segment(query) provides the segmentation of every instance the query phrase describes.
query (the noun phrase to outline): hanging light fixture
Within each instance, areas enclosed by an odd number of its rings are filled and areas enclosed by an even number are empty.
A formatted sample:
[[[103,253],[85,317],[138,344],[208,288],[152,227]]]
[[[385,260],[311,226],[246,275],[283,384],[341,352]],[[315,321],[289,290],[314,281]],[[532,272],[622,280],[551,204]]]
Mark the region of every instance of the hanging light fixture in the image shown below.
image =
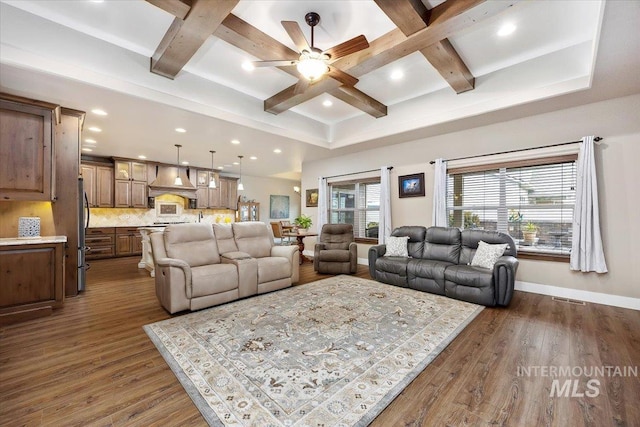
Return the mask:
[[[215,176],[213,171],[214,167],[214,160],[213,158],[216,151],[210,150],[211,156],[211,169],[212,169],[210,177],[209,186],[207,187],[214,189],[216,188]]]
[[[177,164],[176,162],[177,170],[177,174],[176,178],[174,182],[174,185],[181,186],[183,185],[182,181],[180,177],[180,169],[179,171],[180,165],[180,148],[183,146],[179,144],[174,144],[177,148]]]
[[[241,160],[239,161],[240,167],[240,178],[238,182],[238,186],[237,187],[238,191],[243,191],[244,189],[244,187],[242,183],[242,160],[243,156],[241,155],[240,155],[237,157]]]

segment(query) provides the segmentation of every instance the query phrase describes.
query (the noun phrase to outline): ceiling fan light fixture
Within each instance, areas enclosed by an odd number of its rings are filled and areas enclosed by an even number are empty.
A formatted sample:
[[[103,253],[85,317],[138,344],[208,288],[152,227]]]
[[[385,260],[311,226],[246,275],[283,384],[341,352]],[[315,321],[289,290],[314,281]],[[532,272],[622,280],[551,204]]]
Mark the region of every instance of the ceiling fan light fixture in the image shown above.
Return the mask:
[[[330,58],[321,52],[303,50],[297,65],[297,69],[303,77],[310,81],[314,81],[320,78],[329,71],[326,61]]]

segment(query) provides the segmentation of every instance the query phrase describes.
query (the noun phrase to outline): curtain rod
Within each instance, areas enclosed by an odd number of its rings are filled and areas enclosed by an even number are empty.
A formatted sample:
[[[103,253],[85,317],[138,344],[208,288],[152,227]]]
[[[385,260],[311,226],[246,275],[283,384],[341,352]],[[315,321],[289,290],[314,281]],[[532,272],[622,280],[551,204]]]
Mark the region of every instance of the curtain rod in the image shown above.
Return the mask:
[[[370,169],[372,170],[359,171],[361,172],[348,173],[336,175],[331,176],[323,177],[322,178],[326,179],[338,177],[353,175],[355,175],[363,173],[379,171],[381,169]],[[389,170],[393,170],[393,166],[390,166],[386,168]]]
[[[577,141],[574,141],[554,144],[543,146],[514,150],[506,151],[495,153],[484,154],[471,156],[462,157],[444,160],[449,161],[463,160],[473,158],[490,156],[497,155],[519,152],[539,149],[542,148],[547,148],[560,146],[578,143],[583,142],[581,140]],[[597,142],[601,141],[603,138],[598,136],[594,138],[594,141]],[[431,160],[429,164],[435,164],[435,160]]]

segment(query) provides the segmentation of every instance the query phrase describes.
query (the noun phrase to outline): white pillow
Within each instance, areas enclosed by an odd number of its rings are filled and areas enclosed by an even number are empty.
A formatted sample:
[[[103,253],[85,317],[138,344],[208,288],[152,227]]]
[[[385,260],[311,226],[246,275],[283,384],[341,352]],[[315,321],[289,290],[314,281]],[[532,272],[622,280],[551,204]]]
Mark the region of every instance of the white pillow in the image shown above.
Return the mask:
[[[389,256],[408,257],[408,252],[407,243],[409,239],[409,236],[403,236],[397,237],[391,236],[387,238],[386,247],[386,251],[384,256]]]
[[[489,269],[493,269],[494,265],[498,259],[498,258],[502,256],[508,245],[509,244],[497,244],[491,245],[486,243],[482,241],[479,241],[478,248],[470,264],[472,266],[478,266],[483,267]]]

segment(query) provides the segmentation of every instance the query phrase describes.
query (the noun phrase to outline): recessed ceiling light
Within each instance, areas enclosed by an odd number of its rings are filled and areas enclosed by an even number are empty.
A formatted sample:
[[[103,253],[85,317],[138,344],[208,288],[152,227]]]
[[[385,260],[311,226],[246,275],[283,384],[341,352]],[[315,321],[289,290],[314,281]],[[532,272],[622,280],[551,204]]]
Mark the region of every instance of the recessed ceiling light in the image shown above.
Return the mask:
[[[282,151],[283,150],[276,148],[278,149],[274,149],[273,152],[277,154],[281,153]]]
[[[189,163],[188,161],[182,161],[181,164],[186,165],[190,164]]]
[[[255,67],[252,62],[247,60],[242,63],[242,68],[246,71],[252,71],[256,68]]]
[[[186,129],[182,128],[175,128],[175,131],[179,133],[186,133]]]
[[[239,165],[239,162],[233,162],[233,165]]]
[[[92,109],[91,112],[95,114],[101,116],[105,116],[109,114],[105,111],[101,109]]]
[[[85,138],[85,143],[94,144],[98,143],[97,142],[95,139],[87,138],[86,140]]]
[[[138,158],[141,159],[145,159],[148,158],[144,155],[139,155]]]
[[[402,70],[396,69],[391,73],[390,78],[393,80],[400,80],[404,77],[404,73]]]
[[[257,157],[255,156],[251,156],[250,159],[253,160],[257,160]]]
[[[224,168],[224,166],[218,166],[217,169],[219,170],[223,170]]]
[[[509,35],[513,33],[516,29],[517,28],[515,24],[511,23],[504,23],[500,28],[497,33],[498,36],[504,37]]]
[[[240,141],[236,139],[232,139],[234,140],[231,140],[231,143],[236,145],[240,144]]]
[[[102,132],[102,129],[98,128],[99,127],[91,126],[93,127],[89,127],[88,130],[94,132]]]
[[[94,151],[90,148],[82,148],[82,151],[87,152],[91,152]]]
[[[328,99],[327,99],[323,101],[322,105],[326,107],[329,107],[333,105],[332,101]]]

